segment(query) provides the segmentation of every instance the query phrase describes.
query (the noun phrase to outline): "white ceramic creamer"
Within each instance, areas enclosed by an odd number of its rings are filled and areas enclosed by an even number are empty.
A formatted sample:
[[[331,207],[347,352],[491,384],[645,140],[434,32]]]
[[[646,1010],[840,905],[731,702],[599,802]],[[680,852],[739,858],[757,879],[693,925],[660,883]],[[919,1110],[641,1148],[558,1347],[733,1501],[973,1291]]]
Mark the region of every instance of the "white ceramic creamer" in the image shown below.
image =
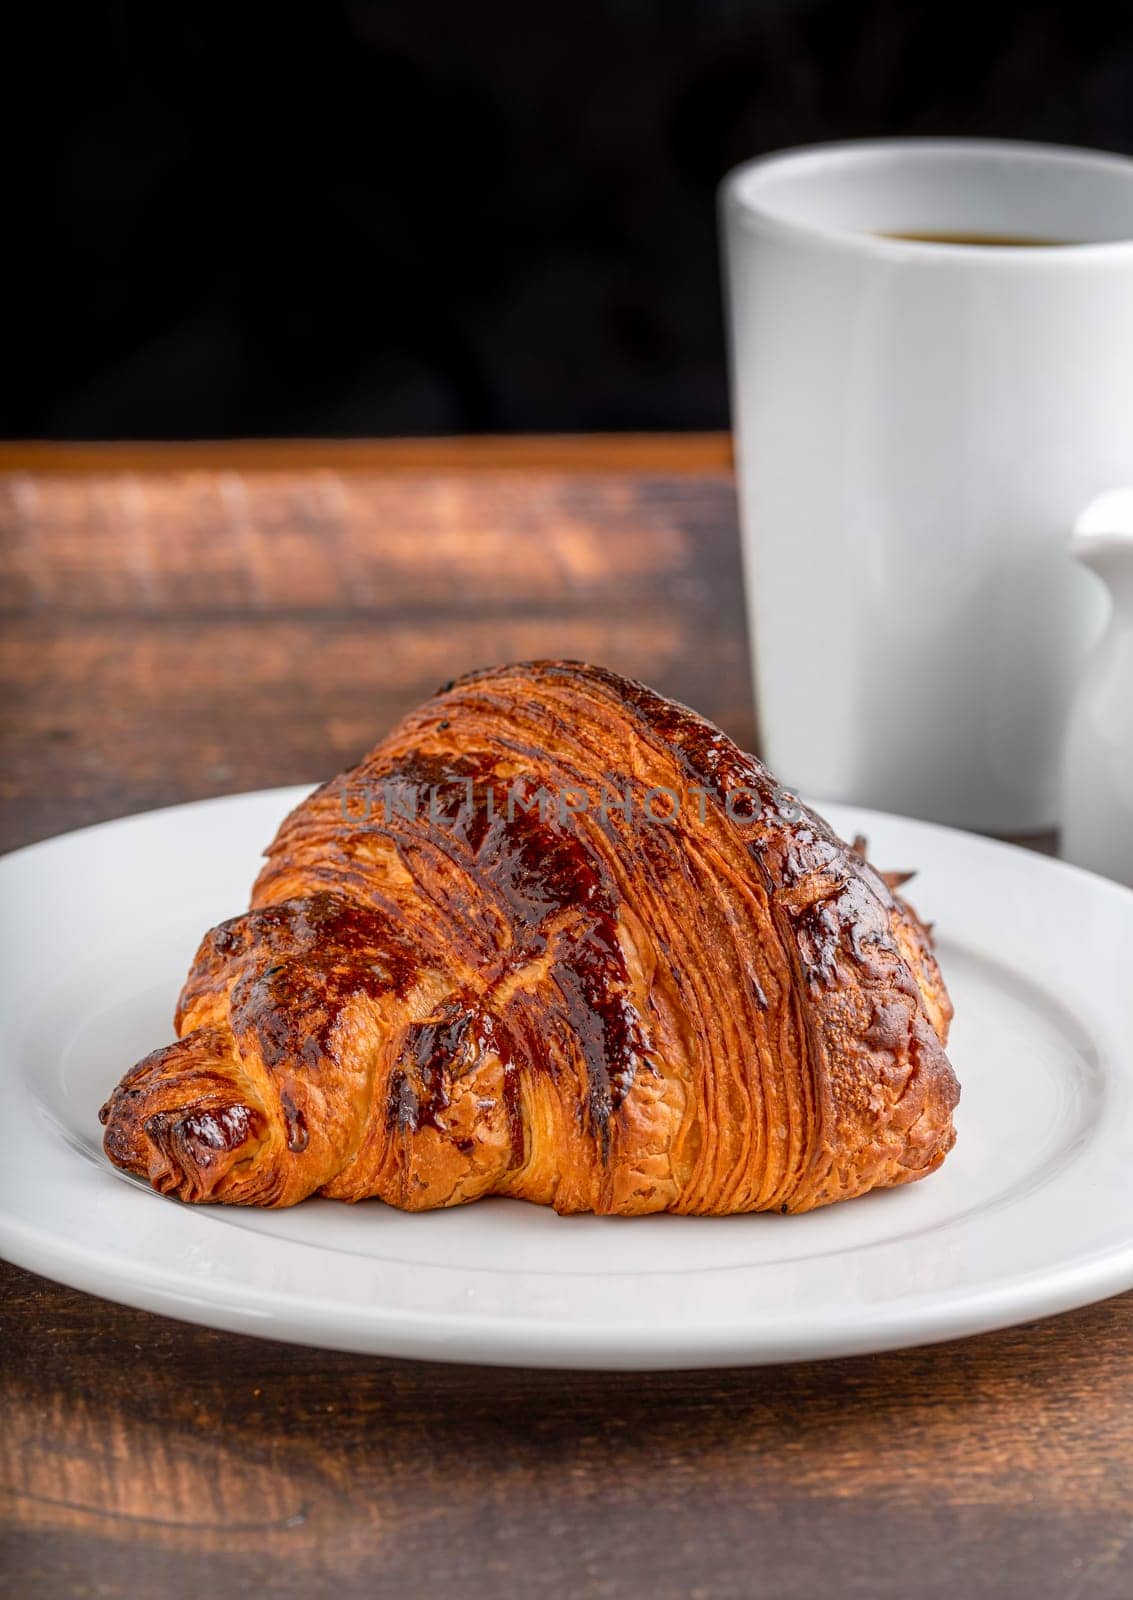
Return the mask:
[[[1077,519],[1070,551],[1105,583],[1113,603],[1108,626],[1088,658],[1071,709],[1064,755],[1062,852],[1065,858],[1133,887],[1133,488],[1108,492],[1097,497]]]

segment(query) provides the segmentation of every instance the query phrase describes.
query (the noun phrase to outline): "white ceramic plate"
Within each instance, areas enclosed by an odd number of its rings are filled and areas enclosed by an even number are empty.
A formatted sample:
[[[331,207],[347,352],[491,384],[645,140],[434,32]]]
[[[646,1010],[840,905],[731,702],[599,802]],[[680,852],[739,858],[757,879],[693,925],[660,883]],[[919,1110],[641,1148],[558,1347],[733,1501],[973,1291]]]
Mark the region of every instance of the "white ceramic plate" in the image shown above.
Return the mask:
[[[1067,1309],[1133,1285],[1133,893],[1059,863],[943,828],[837,806],[823,808],[841,834],[867,833],[873,859],[887,868],[919,867],[913,902],[937,927],[939,954],[957,1009],[950,1054],[963,1086],[956,1151],[928,1180],[800,1217],[573,1219],[501,1199],[446,1212],[407,1216],[373,1201],[352,1208],[319,1199],[279,1213],[182,1206],[115,1172],[102,1157],[97,1108],[126,1067],[170,1036],[175,999],[203,930],[244,908],[260,851],[303,790],[279,790],[179,807],[107,824],[22,850],[0,861],[0,1034],[4,1153],[0,1166],[0,1252],[23,1266],[108,1298],[222,1328],[355,1351],[501,1364],[632,1368],[725,1365],[841,1355],[945,1339]]]

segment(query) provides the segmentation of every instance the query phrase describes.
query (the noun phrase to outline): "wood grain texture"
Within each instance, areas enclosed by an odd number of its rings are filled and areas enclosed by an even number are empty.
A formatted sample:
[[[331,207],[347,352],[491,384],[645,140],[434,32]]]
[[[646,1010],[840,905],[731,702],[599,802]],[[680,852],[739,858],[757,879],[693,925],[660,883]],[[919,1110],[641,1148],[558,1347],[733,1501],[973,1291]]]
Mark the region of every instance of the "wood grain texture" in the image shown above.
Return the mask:
[[[1042,1323],[934,1349],[760,1371],[616,1376],[480,1370],[358,1358],[213,1333],[100,1301],[4,1266],[0,1447],[0,1574],[15,1597],[299,1595],[303,1596],[528,1595],[881,1600],[1126,1600],[1133,1591],[1133,1295]],[[5,848],[104,817],[197,796],[322,777],[355,758],[400,711],[457,670],[510,656],[563,653],[596,657],[697,705],[749,745],[752,727],[732,489],[720,456],[697,471],[669,471],[655,455],[612,471],[601,442],[569,462],[503,470],[439,459],[434,470],[295,454],[252,465],[230,449],[180,462],[100,455],[47,470],[24,455],[0,483],[3,759],[0,834]]]
[[[405,711],[453,675],[502,660],[554,655],[593,658],[714,710],[742,744],[753,740],[732,485],[728,474],[504,473],[330,471],[107,472],[88,475],[18,472],[0,478],[0,690],[3,694],[5,761],[0,786],[0,849],[83,824],[180,800],[283,783],[316,782],[354,761]]]

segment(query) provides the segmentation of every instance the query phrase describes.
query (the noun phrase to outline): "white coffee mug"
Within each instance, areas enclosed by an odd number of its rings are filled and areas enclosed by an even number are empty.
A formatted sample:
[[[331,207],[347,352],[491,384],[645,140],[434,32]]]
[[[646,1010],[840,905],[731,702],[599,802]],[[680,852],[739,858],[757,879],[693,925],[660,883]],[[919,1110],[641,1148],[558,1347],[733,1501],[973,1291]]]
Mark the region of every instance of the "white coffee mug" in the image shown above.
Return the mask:
[[[1036,832],[1057,823],[1061,744],[1073,678],[1104,613],[1104,599],[1066,552],[1066,529],[1095,493],[1133,477],[1133,159],[1018,142],[901,140],[832,145],[768,156],[734,170],[720,190],[730,328],[732,395],[745,567],[763,755],[781,780],[818,798],[853,801],[987,831]],[[1042,241],[1046,244],[925,242],[893,234]]]

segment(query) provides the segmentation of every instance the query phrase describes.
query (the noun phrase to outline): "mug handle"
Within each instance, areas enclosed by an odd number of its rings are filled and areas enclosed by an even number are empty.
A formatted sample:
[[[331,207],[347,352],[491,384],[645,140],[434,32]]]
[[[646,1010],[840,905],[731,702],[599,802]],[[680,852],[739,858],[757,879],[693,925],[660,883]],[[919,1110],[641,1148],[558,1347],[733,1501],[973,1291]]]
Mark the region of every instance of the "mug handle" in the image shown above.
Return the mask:
[[[1133,596],[1133,486],[1103,492],[1093,499],[1076,518],[1069,548],[1073,556],[1096,572],[1116,591]]]

